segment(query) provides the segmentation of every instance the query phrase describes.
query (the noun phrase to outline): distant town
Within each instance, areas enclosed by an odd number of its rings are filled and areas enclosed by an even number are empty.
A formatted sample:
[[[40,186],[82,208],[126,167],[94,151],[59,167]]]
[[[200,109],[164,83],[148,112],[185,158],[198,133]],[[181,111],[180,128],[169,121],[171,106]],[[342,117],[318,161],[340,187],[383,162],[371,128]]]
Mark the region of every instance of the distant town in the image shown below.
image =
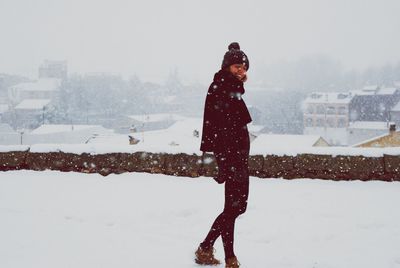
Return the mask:
[[[85,143],[111,143],[131,145],[165,143],[169,146],[178,146],[192,142],[197,147],[202,129],[202,111],[206,89],[200,85],[184,86],[179,80],[177,73],[172,73],[164,85],[141,82],[136,76],[125,81],[116,75],[107,73],[91,73],[83,76],[77,75],[69,76],[67,62],[46,60],[38,67],[38,78],[33,81],[20,78],[10,79],[0,75],[0,145],[58,143],[80,144]],[[275,106],[285,106],[275,113],[281,113],[282,119],[276,119],[262,104],[261,94],[265,94],[262,86],[251,86],[245,98],[254,122],[248,125],[253,146],[270,148],[282,146],[303,147],[329,146],[356,147],[385,147],[400,146],[400,138],[396,129],[400,122],[400,82],[394,82],[388,85],[368,85],[344,91],[311,91],[304,94],[298,94],[296,98],[284,97],[291,100],[290,106],[276,101]],[[251,100],[256,95],[259,103]]]

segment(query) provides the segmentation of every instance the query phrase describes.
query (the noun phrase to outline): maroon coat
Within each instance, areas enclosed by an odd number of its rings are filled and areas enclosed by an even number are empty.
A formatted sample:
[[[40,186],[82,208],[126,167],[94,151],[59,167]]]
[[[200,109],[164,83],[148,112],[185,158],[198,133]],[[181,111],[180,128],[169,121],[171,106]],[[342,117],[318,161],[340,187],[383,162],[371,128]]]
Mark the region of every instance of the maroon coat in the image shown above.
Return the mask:
[[[238,140],[248,137],[247,124],[251,122],[252,120],[242,96],[245,92],[242,81],[239,80],[229,72],[221,70],[214,75],[214,79],[209,88],[205,102],[202,136],[200,150],[204,152],[212,152],[221,151],[231,147],[237,146]],[[246,135],[247,137],[242,137]]]

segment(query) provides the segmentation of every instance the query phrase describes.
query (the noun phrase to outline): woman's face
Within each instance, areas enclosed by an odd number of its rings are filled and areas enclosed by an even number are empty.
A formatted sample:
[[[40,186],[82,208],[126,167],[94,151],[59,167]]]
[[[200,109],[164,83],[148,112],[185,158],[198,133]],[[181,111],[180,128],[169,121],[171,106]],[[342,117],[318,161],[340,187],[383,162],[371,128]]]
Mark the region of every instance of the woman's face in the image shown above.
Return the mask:
[[[246,72],[247,72],[245,64],[232,64],[234,65],[230,65],[229,70],[230,72],[240,80],[241,80],[246,76]]]

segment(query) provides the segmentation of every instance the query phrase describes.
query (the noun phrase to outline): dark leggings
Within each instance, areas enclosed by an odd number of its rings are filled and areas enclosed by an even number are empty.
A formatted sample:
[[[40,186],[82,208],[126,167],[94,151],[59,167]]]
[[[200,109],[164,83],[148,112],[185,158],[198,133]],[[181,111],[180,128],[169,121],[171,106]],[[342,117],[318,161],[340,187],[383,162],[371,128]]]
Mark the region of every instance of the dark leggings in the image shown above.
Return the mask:
[[[211,248],[214,244],[217,238],[221,235],[225,253],[225,259],[235,256],[233,248],[234,236],[234,231],[235,221],[238,216],[246,211],[249,191],[249,173],[248,169],[249,143],[248,132],[246,131],[244,136],[238,139],[238,146],[235,150],[230,147],[221,152],[214,152],[218,167],[218,176],[222,176],[225,177],[225,197],[224,210],[215,220],[206,238],[200,245],[202,248],[207,249]]]

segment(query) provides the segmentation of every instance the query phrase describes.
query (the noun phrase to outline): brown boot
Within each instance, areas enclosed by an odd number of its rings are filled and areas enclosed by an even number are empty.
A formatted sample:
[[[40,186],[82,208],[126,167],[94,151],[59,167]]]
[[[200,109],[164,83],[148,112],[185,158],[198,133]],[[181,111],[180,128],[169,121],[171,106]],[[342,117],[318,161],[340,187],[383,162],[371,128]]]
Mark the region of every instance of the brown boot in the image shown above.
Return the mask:
[[[221,262],[217,259],[214,258],[214,254],[215,250],[213,247],[208,250],[204,250],[199,246],[195,253],[196,256],[195,261],[197,264],[204,265],[219,265]]]
[[[225,268],[239,268],[240,264],[236,257],[232,257],[226,260],[226,264]]]

